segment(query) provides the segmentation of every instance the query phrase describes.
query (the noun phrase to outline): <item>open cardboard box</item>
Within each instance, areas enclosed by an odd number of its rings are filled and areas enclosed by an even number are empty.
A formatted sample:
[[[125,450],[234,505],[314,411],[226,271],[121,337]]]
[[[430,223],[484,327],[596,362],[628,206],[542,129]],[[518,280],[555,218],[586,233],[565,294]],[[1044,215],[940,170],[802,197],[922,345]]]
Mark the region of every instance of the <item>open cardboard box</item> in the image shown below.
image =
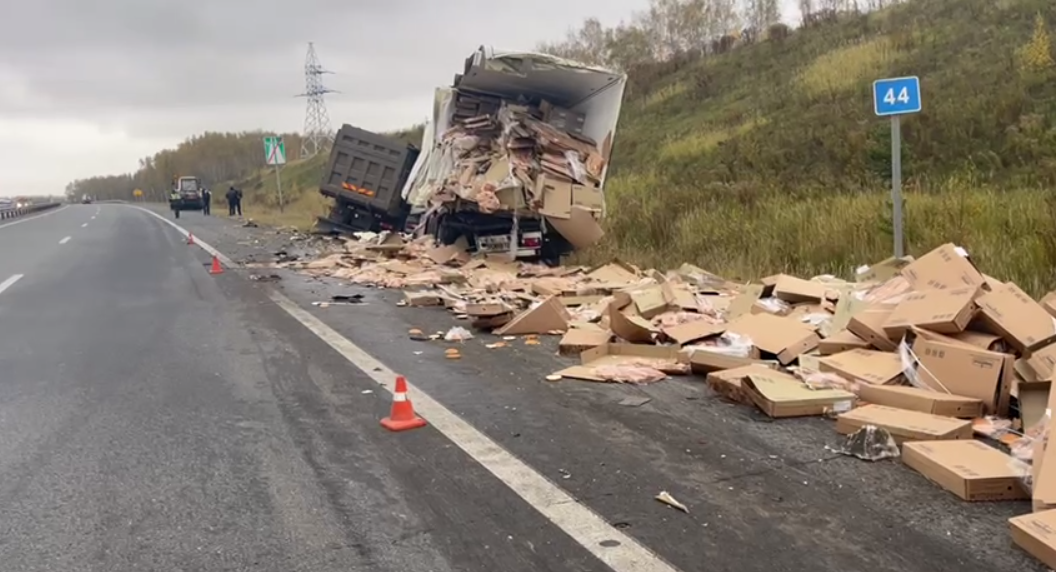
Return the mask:
[[[565,378],[569,378],[597,382],[606,382],[604,378],[595,375],[594,368],[606,365],[618,365],[633,362],[640,362],[642,358],[673,364],[688,364],[685,355],[681,353],[677,347],[669,346],[653,346],[617,343],[609,343],[583,352],[580,356],[581,364],[566,368],[555,373]]]

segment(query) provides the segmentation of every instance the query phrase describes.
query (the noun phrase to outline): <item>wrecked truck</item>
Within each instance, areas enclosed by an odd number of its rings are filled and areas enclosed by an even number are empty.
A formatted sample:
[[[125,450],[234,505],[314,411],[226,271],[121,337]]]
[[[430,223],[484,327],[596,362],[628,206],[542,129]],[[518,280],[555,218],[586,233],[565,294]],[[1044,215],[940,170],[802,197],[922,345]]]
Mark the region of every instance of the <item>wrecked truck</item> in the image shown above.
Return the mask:
[[[508,253],[516,258],[541,260],[555,265],[565,253],[594,244],[603,236],[600,224],[605,212],[604,186],[627,79],[625,74],[543,54],[519,52],[501,52],[482,46],[466,60],[462,73],[456,75],[451,86],[436,89],[431,120],[426,125],[421,151],[401,194],[410,209],[408,223],[419,234],[431,234],[443,245],[462,245],[466,250],[483,253]]]
[[[372,232],[403,230],[410,209],[401,194],[409,174],[419,155],[418,148],[393,137],[368,131],[346,124],[338,130],[332,146],[330,156],[320,184],[321,195],[333,199],[333,207],[327,216],[317,218],[316,227],[317,231],[335,234],[368,231]]]

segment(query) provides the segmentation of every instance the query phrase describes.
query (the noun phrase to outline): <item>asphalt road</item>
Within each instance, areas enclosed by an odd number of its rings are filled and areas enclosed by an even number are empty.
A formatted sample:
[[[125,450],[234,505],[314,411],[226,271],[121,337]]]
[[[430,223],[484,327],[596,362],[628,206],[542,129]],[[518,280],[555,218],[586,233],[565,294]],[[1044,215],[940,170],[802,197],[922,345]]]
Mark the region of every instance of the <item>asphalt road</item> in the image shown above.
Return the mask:
[[[126,205],[74,205],[0,230],[0,569],[7,571],[459,571],[609,571],[599,558],[595,532],[640,543],[679,571],[976,571],[1045,569],[1009,544],[1006,518],[1030,510],[1026,503],[964,503],[893,461],[873,464],[831,455],[824,447],[838,442],[830,423],[823,420],[769,422],[748,408],[723,404],[699,382],[673,381],[642,388],[541,380],[566,362],[553,356],[553,345],[486,350],[483,338],[465,343],[462,361],[444,361],[442,345],[410,341],[406,329],[443,330],[453,322],[442,310],[394,308],[395,293],[361,289],[281,272],[278,283],[248,281],[246,269],[208,275],[209,256],[156,217]],[[389,394],[333,347],[336,335],[407,377],[440,405],[502,448],[486,458],[469,453],[480,439],[443,423],[394,435],[377,426],[389,407]],[[234,259],[259,259],[289,244],[270,230],[241,228],[228,219],[187,213],[177,222]],[[538,498],[557,491],[569,493],[604,519],[604,529],[562,520]],[[326,341],[274,302],[273,288],[337,332]],[[336,293],[363,293],[367,304],[321,308],[311,305]],[[690,507],[685,515],[652,500],[663,489]],[[526,465],[495,472],[495,462],[508,452]],[[549,479],[533,495],[521,494],[534,474]],[[629,394],[652,398],[638,408],[619,404]],[[662,569],[622,566],[617,572]]]

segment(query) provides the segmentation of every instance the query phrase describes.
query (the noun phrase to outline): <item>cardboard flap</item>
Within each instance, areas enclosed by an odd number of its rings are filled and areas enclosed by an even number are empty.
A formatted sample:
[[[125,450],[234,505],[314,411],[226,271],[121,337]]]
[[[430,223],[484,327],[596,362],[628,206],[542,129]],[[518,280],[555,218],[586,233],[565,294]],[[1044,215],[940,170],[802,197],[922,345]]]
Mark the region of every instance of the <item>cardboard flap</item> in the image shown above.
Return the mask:
[[[553,331],[563,331],[567,329],[571,317],[566,309],[555,296],[551,296],[535,307],[524,311],[516,316],[507,324],[494,332],[498,335],[544,334]]]

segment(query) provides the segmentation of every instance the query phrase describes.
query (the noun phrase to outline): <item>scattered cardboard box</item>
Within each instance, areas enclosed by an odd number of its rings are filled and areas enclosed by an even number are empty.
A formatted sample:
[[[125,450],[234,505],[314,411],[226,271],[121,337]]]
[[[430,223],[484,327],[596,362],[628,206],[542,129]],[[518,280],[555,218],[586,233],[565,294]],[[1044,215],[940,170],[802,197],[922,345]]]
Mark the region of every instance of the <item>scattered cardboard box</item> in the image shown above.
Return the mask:
[[[780,363],[787,365],[800,355],[812,351],[821,341],[814,329],[800,322],[767,314],[744,315],[729,324],[726,331],[747,337],[752,340],[753,345],[766,354],[774,355]]]
[[[910,293],[899,303],[883,325],[883,330],[889,339],[899,339],[913,327],[923,328],[937,333],[954,334],[964,331],[974,316],[977,309],[975,301],[979,288],[951,288],[949,289],[921,291]]]
[[[1030,495],[1021,484],[1027,473],[1027,465],[998,450],[983,443],[969,439],[959,440],[906,442],[902,448],[902,459],[904,463],[932,481],[966,501],[1000,501],[1029,499]]]
[[[951,243],[948,243],[938,247],[907,265],[902,269],[901,273],[915,290],[952,289],[965,287],[980,288],[986,284],[986,279],[970,260],[965,250]]]
[[[830,412],[838,413],[851,410],[854,406],[857,397],[852,393],[837,389],[812,389],[794,378],[777,372],[753,372],[741,379],[741,388],[744,394],[762,411],[772,418],[781,418],[823,415]]]
[[[941,416],[969,419],[982,417],[984,413],[984,405],[981,400],[924,389],[905,386],[863,384],[860,388],[859,397],[868,403],[901,409],[921,412]]]
[[[790,383],[802,383],[793,376],[777,371],[777,363],[769,364],[756,363],[729,369],[713,371],[707,374],[706,381],[707,385],[724,398],[737,403],[750,403],[749,399],[745,396],[742,387],[742,380],[752,374],[770,374],[779,378],[784,379]]]
[[[826,356],[856,349],[867,349],[871,347],[869,343],[848,330],[842,330],[827,338],[821,340],[818,345],[818,353]]]
[[[926,441],[956,439],[970,439],[974,436],[971,421],[957,419],[918,412],[871,404],[851,410],[838,416],[835,430],[842,434],[852,434],[867,425],[873,425],[887,430],[898,443],[909,441]]]
[[[1020,351],[1025,351],[1056,342],[1056,319],[1046,312],[1042,305],[1032,299],[1015,284],[1008,283],[999,289],[981,296],[977,300],[981,317],[994,332],[998,333],[1016,349]]]
[[[851,381],[880,385],[896,383],[902,378],[903,370],[900,358],[895,354],[865,349],[854,349],[819,359],[819,364],[822,371],[835,373]]]
[[[912,353],[917,362],[916,373],[921,383],[937,391],[978,399],[983,402],[987,413],[1008,416],[1015,361],[1013,356],[975,348],[961,343],[952,344],[935,341],[922,336],[915,339],[912,344]]]
[[[1056,568],[1056,510],[1048,510],[1011,518],[1009,522],[1012,540],[1016,545],[1041,562],[1049,568]]]

